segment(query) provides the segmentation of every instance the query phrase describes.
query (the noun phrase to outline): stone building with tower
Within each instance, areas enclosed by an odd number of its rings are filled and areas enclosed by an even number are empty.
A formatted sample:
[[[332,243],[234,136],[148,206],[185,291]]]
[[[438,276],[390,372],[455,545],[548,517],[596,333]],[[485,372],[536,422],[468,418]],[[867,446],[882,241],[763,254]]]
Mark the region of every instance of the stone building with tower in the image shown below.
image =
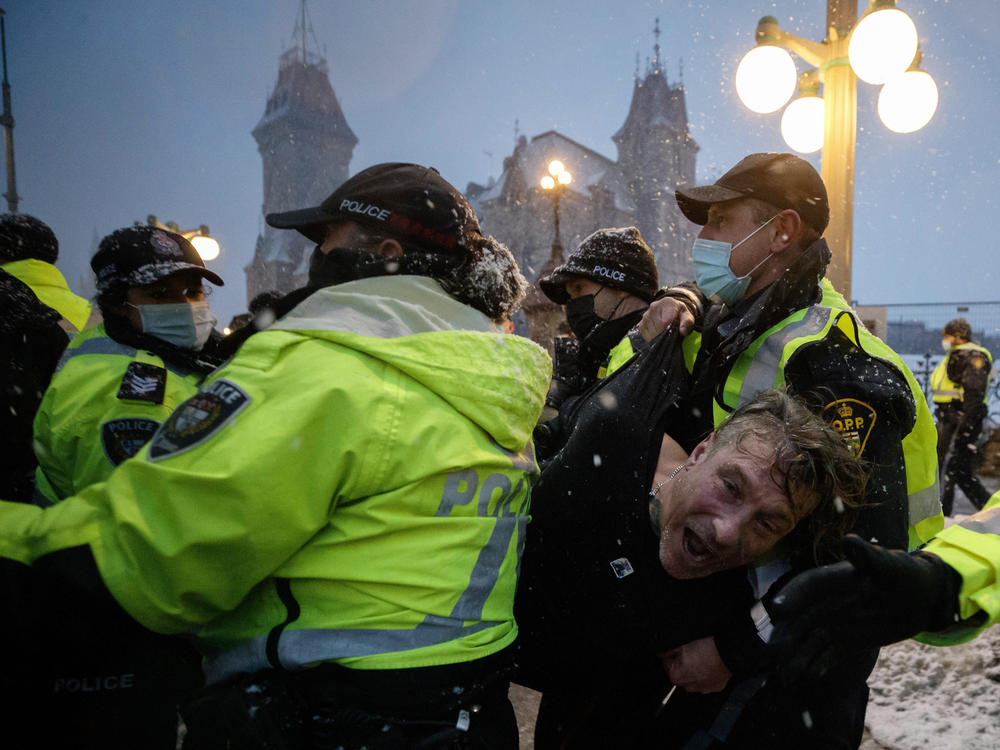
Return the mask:
[[[350,162],[357,139],[348,124],[329,80],[326,59],[307,48],[307,17],[304,0],[297,20],[292,46],[281,55],[277,82],[266,104],[265,112],[253,131],[263,165],[263,214],[285,211],[319,203],[348,178]],[[248,301],[261,292],[273,290],[287,292],[304,285],[308,271],[308,264],[313,245],[299,233],[277,230],[265,224],[256,241],[253,262],[245,267]]]
[[[504,159],[502,175],[485,186],[472,183],[465,189],[485,231],[509,245],[527,278],[532,282],[563,259],[553,240],[557,239],[570,253],[584,237],[601,227],[637,225],[657,258],[661,283],[668,284],[692,278],[690,249],[696,228],[678,211],[674,198],[675,187],[695,182],[695,159],[698,147],[689,132],[683,84],[668,82],[659,47],[659,27],[657,21],[654,55],[642,77],[637,66],[630,106],[620,129],[610,137],[618,150],[616,161],[554,130],[517,140],[514,152]],[[302,0],[291,47],[280,56],[278,79],[254,132],[263,166],[263,215],[318,204],[349,176],[349,163],[358,140],[349,126],[329,80],[326,59],[307,48],[307,11]],[[257,238],[253,261],[245,268],[248,300],[265,290],[289,291],[305,284],[312,245],[302,235],[265,226]],[[563,313],[534,288],[525,305],[531,336],[544,345],[549,342]],[[560,159],[574,178],[559,200],[560,238],[554,238],[553,199],[538,185],[551,160]],[[521,319],[518,332],[529,333]]]
[[[559,244],[570,253],[584,237],[601,227],[637,226],[656,256],[662,285],[694,278],[689,252],[697,229],[680,212],[673,197],[676,187],[695,183],[695,158],[699,147],[690,135],[683,84],[669,84],[657,45],[644,77],[636,73],[630,107],[622,127],[610,137],[618,149],[616,162],[554,130],[530,138],[521,135],[512,154],[504,159],[502,175],[486,186],[470,184],[466,191],[485,231],[504,241],[516,256],[526,277],[533,282],[561,261]],[[534,288],[524,305],[531,337],[543,344],[550,341],[562,313]],[[538,184],[553,159],[561,161],[574,178],[558,201],[560,237],[554,237],[555,219],[551,196]]]

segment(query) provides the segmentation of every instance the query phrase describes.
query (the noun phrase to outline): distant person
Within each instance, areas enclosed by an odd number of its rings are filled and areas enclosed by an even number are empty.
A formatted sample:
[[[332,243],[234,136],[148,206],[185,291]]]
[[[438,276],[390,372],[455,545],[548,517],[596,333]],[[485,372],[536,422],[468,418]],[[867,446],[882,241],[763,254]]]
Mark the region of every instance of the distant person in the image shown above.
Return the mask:
[[[91,320],[91,303],[70,291],[64,276],[54,265],[58,257],[59,249],[58,240],[49,226],[35,217],[25,214],[8,214],[0,215],[0,268],[27,284],[44,304],[57,310],[64,319],[62,324],[65,330],[72,332],[80,331],[97,320]]]
[[[294,306],[295,302],[282,303],[286,295],[275,290],[270,290],[256,294],[248,303],[248,312],[239,314],[233,317],[229,325],[227,334],[219,343],[219,353],[225,359],[231,357],[249,337],[271,325],[275,320]],[[297,296],[292,300],[298,300]]]
[[[945,356],[932,374],[930,380],[938,431],[938,465],[944,480],[941,499],[943,512],[950,517],[953,507],[956,484],[976,508],[980,510],[991,495],[975,474],[978,458],[977,446],[987,412],[988,387],[992,377],[992,356],[988,350],[971,340],[972,328],[964,318],[956,318],[946,324],[942,333],[942,346]]]
[[[204,357],[203,349],[216,322],[206,296],[205,282],[221,286],[223,279],[207,268],[187,238],[159,228],[137,226],[119,229],[102,239],[91,261],[103,322],[76,335],[66,350],[35,418],[34,429],[39,503],[58,503],[108,479],[116,467],[137,454],[174,410],[197,392],[200,382],[221,362]],[[49,683],[44,699],[51,720],[38,730],[41,744],[104,749],[112,736],[132,747],[175,749],[177,732],[177,706],[202,685],[200,656],[189,642],[151,632],[131,619],[114,603],[93,603],[90,596],[41,570],[35,583],[39,632],[46,634]],[[136,507],[139,515],[157,512],[152,503]],[[56,623],[69,623],[73,626],[56,628]]]

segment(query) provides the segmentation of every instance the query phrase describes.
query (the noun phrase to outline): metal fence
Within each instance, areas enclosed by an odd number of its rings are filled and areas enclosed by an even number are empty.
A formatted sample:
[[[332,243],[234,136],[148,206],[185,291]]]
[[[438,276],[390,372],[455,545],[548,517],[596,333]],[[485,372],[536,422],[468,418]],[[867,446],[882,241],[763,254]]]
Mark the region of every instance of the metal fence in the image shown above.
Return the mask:
[[[961,317],[968,321],[973,331],[972,340],[987,348],[995,357],[1000,358],[1000,302],[962,302],[956,303],[897,304],[893,305],[858,306],[863,318],[905,361],[922,387],[930,404],[930,375],[945,355],[941,347],[942,330],[945,324],[955,318]],[[1000,476],[1000,380],[997,376],[998,363],[994,361],[993,378],[988,391],[989,414],[980,441],[981,462],[978,470],[981,476]]]
[[[884,337],[889,346],[903,357],[929,397],[929,377],[944,355],[941,345],[942,329],[952,319],[961,317],[968,321],[973,331],[972,340],[989,349],[995,357],[1000,356],[1000,301],[990,302],[963,302],[908,304],[867,305],[860,308],[867,311],[882,311],[882,315],[874,314],[875,319],[880,317],[884,328]],[[1000,379],[994,377],[990,390],[990,414],[1000,423]]]

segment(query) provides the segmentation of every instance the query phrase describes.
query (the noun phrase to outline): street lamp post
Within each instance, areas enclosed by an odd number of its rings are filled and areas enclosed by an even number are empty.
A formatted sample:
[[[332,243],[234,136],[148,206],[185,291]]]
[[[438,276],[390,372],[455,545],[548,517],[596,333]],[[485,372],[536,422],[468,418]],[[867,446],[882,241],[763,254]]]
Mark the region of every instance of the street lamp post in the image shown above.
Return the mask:
[[[7,179],[7,191],[4,195],[7,201],[9,213],[18,213],[19,196],[17,195],[13,137],[14,121],[11,110],[11,90],[7,75],[5,28],[5,12],[0,8],[0,49],[2,53],[3,76],[2,85],[2,113],[0,113],[0,125],[4,129],[5,160]]]
[[[836,288],[850,300],[852,245],[854,173],[857,120],[857,79],[884,85],[879,100],[879,113],[886,126],[897,132],[911,132],[928,123],[936,107],[937,93],[932,79],[918,68],[920,57],[915,27],[907,15],[895,8],[895,0],[872,0],[860,21],[857,17],[857,0],[827,0],[826,37],[820,44],[780,30],[777,19],[770,16],[760,19],[756,33],[757,46],[741,59],[736,82],[738,94],[747,107],[759,113],[775,112],[785,104],[795,88],[795,66],[787,49],[817,69],[808,71],[799,79],[800,98],[787,107],[782,120],[782,134],[793,149],[806,153],[822,147],[821,172],[830,203],[830,222],[825,234],[833,256],[827,275]],[[818,128],[818,88],[822,84],[822,138],[802,134],[799,114],[811,119]],[[919,111],[907,119],[888,110],[893,102],[912,109],[918,96],[927,97],[915,107]]]
[[[560,324],[564,322],[564,314],[561,307],[541,292],[536,279],[522,305],[530,338],[548,351],[551,357],[554,352],[553,339],[559,333]],[[573,178],[561,161],[553,160],[547,165],[548,173],[540,179],[540,186],[543,193],[551,198],[553,206],[554,234],[549,258],[543,263],[538,274],[538,279],[548,275],[563,262],[563,256],[560,233],[560,200]]]
[[[209,227],[204,224],[193,230],[180,230],[177,222],[169,221],[165,224],[161,223],[155,215],[148,215],[146,225],[170,231],[179,234],[189,240],[195,248],[202,260],[207,261],[217,258],[221,250],[219,242],[211,236]]]
[[[554,267],[563,261],[562,248],[560,236],[559,211],[559,204],[562,195],[572,181],[572,174],[566,170],[561,161],[553,160],[548,165],[548,173],[540,179],[540,185],[545,193],[549,195],[553,201],[554,235],[551,252],[551,261]]]

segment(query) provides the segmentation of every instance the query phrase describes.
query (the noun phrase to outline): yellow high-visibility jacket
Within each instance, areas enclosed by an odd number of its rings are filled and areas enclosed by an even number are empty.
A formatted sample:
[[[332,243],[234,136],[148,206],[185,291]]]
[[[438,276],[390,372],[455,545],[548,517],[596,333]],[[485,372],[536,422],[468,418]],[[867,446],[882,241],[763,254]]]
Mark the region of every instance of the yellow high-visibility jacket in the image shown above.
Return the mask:
[[[409,668],[472,661],[499,651],[514,642],[513,596],[528,517],[529,481],[537,469],[529,439],[543,404],[552,366],[543,349],[526,339],[497,332],[487,317],[451,297],[429,277],[395,276],[364,279],[318,290],[270,328],[249,338],[231,361],[207,378],[200,392],[180,406],[136,457],[125,462],[107,480],[44,510],[0,502],[0,554],[27,562],[68,547],[89,545],[108,590],[134,618],[158,633],[194,632],[207,655],[206,676],[210,682],[276,665],[293,670],[328,660],[359,669]]]

